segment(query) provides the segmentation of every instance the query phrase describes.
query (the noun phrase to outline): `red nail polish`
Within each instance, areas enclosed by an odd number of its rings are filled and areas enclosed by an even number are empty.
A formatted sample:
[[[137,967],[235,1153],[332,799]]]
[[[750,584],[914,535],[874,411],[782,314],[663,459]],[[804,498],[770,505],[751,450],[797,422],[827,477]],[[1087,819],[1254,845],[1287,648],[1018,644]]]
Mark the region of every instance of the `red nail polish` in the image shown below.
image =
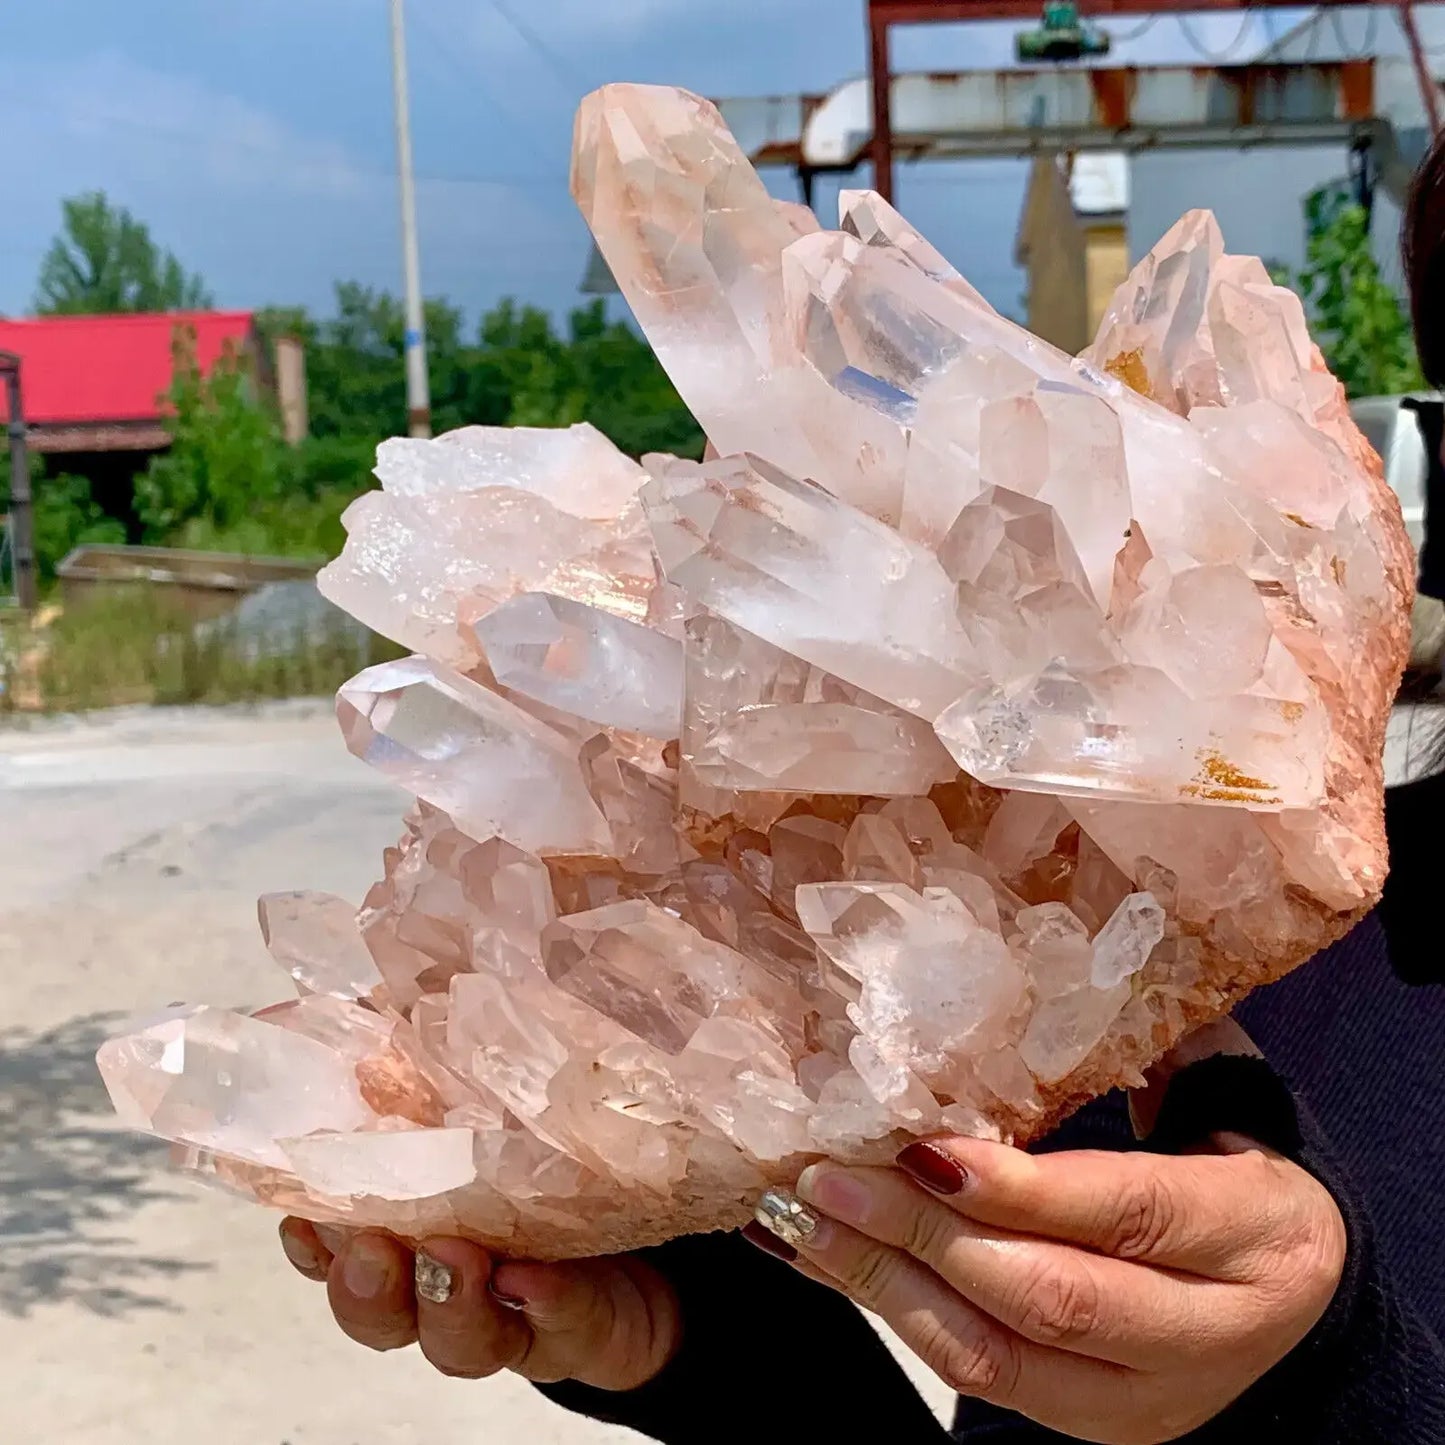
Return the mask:
[[[897,1165],[923,1186],[936,1193],[947,1195],[954,1195],[962,1192],[968,1177],[964,1168],[937,1146],[926,1142],[914,1142],[901,1151],[896,1160]]]
[[[785,1262],[791,1263],[797,1259],[799,1253],[796,1249],[779,1238],[757,1221],[750,1221],[742,1227],[741,1233],[751,1243],[767,1253]]]

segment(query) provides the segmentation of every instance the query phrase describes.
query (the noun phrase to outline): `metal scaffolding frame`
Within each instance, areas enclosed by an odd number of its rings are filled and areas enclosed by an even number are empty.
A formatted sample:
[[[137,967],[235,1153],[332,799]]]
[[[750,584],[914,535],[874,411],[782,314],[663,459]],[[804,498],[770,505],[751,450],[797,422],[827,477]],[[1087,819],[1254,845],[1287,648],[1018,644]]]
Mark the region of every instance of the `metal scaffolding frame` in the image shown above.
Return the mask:
[[[874,175],[874,188],[890,203],[894,197],[895,140],[892,97],[894,76],[891,63],[890,37],[893,26],[1038,18],[1040,0],[866,0],[873,124],[869,149]],[[1092,18],[1120,15],[1178,14],[1237,11],[1260,8],[1297,8],[1299,0],[1189,0],[1173,4],[1166,0],[1077,0],[1080,14]],[[1340,9],[1362,4],[1398,9],[1432,132],[1439,134],[1441,121],[1438,87],[1429,72],[1415,23],[1411,0],[1323,0],[1320,9]]]

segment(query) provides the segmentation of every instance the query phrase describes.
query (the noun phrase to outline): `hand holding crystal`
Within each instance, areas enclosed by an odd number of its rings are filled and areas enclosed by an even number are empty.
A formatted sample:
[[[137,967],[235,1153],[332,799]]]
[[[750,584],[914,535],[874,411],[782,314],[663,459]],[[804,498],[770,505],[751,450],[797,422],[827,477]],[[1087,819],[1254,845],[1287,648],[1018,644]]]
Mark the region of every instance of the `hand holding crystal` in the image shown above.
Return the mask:
[[[483,1378],[509,1369],[539,1384],[569,1379],[611,1390],[633,1389],[653,1377],[672,1356],[680,1335],[679,1311],[670,1285],[638,1258],[620,1257],[549,1265],[495,1260],[476,1244],[456,1238],[428,1241],[415,1253],[394,1238],[379,1233],[324,1230],[292,1217],[281,1225],[282,1245],[291,1264],[307,1278],[326,1283],[331,1310],[338,1326],[352,1339],[376,1351],[390,1351],[416,1344],[439,1373],[460,1378]]]
[[[912,1145],[899,1158],[900,1170],[812,1166],[799,1181],[796,1198],[773,1194],[760,1210],[776,1237],[749,1225],[748,1236],[881,1317],[954,1390],[1011,1409],[1069,1436],[1114,1445],[1149,1445],[1177,1439],[1220,1413],[1300,1343],[1324,1314],[1340,1282],[1347,1247],[1343,1219],[1326,1189],[1296,1164],[1239,1134],[1217,1134],[1203,1152],[1180,1157],[1083,1151],[1036,1156],[975,1138],[942,1138]]]

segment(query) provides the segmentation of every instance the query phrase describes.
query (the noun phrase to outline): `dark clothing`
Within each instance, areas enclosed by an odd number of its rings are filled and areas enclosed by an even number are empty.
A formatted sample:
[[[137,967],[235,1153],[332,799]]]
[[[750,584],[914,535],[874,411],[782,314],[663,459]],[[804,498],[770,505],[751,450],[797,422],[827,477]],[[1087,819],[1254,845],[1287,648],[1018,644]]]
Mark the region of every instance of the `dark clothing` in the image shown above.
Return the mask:
[[[1410,987],[1392,973],[1378,917],[1371,916],[1343,944],[1275,985],[1253,995],[1237,1012],[1240,1022],[1315,1112],[1334,1155],[1365,1196],[1384,1262],[1393,1278],[1407,1282],[1412,1303],[1445,1340],[1445,1232],[1441,1201],[1445,1184],[1445,985]]]
[[[1258,1135],[1299,1161],[1329,1187],[1346,1219],[1350,1247],[1344,1280],[1327,1315],[1304,1343],[1230,1408],[1185,1439],[1194,1445],[1445,1445],[1445,1357],[1436,1335],[1445,1328],[1445,1235],[1438,1203],[1444,1186],[1445,959],[1435,926],[1433,827],[1445,811],[1445,778],[1391,790],[1389,826],[1397,867],[1382,908],[1319,960],[1245,1002],[1240,1020],[1306,1103],[1298,1139],[1284,1138],[1267,1083],[1259,1091]],[[681,1352],[657,1379],[637,1391],[614,1395],[569,1383],[545,1388],[558,1404],[677,1445],[744,1440],[757,1435],[909,1444],[949,1440],[864,1320],[841,1297],[802,1278],[733,1235],[677,1240],[648,1254],[678,1289],[687,1326]],[[1067,1438],[992,1406],[962,1399],[951,1438],[967,1445],[1042,1445]],[[1041,1147],[1135,1149],[1122,1095],[1111,1095],[1084,1108]],[[1206,1096],[1238,1109],[1240,1092],[1226,1072],[1191,1094],[1199,1111]],[[1198,1114],[1195,1131],[1240,1125]]]
[[[1419,591],[1426,596],[1445,600],[1445,530],[1437,520],[1445,517],[1445,466],[1442,462],[1442,445],[1445,441],[1445,409],[1437,399],[1406,398],[1401,405],[1416,413],[1427,462],[1424,501],[1425,520],[1424,537],[1419,560]],[[1429,525],[1431,517],[1437,521],[1433,536]]]

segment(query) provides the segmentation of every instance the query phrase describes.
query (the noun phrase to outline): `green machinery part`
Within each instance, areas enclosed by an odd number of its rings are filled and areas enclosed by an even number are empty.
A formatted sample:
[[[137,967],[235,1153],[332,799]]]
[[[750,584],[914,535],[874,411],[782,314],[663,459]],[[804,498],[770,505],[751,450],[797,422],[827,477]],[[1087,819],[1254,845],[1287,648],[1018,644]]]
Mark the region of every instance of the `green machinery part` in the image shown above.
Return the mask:
[[[1040,29],[1020,33],[1016,39],[1017,56],[1020,61],[1042,61],[1061,62],[1107,54],[1111,46],[1108,34],[1081,20],[1077,5],[1070,0],[1049,0],[1043,7],[1042,22]]]

